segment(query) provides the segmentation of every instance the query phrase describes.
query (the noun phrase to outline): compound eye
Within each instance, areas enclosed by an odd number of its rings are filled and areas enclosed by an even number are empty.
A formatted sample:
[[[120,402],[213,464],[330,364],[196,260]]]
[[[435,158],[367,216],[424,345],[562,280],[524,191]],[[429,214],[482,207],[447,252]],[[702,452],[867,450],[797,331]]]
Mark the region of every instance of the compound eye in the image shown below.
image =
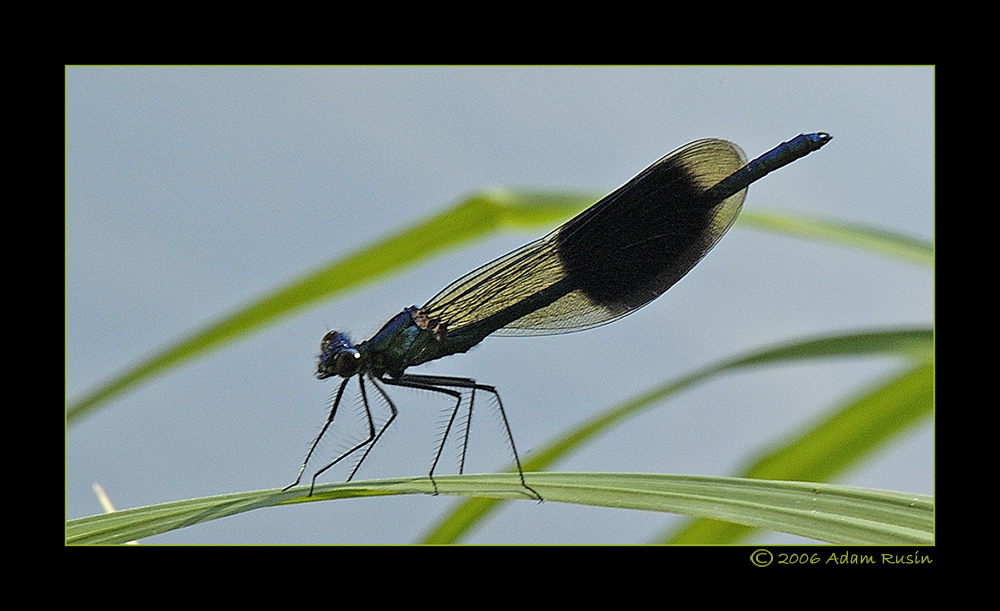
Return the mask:
[[[319,379],[323,379],[337,375],[347,377],[354,375],[360,370],[362,358],[358,350],[353,347],[347,337],[342,333],[335,331],[329,331],[321,341],[321,349],[316,374]]]
[[[351,377],[357,373],[361,364],[361,355],[356,349],[351,348],[336,355],[335,360],[335,365],[337,374],[343,377]]]

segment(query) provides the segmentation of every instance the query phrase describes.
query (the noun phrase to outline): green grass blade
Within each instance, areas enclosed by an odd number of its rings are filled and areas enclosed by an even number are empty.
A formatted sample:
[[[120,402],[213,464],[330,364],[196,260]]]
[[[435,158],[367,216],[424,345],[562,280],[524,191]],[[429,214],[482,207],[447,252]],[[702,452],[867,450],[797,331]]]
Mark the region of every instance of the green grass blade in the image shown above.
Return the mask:
[[[933,501],[929,497],[820,484],[729,478],[665,475],[586,473],[537,473],[531,483],[548,501],[676,513],[725,519],[836,543],[927,544],[933,541]],[[105,544],[122,543],[256,509],[282,504],[367,496],[433,493],[428,477],[321,485],[310,498],[306,486],[283,492],[273,490],[233,494],[171,503],[82,518],[66,523],[67,544]],[[487,495],[499,498],[527,498],[517,477],[511,474],[444,476],[436,477],[439,493],[454,495]]]
[[[66,416],[68,425],[75,424],[81,417],[134,386],[181,363],[195,358],[253,331],[258,330],[318,301],[340,295],[415,264],[458,245],[509,227],[525,228],[550,227],[598,199],[597,194],[529,190],[493,189],[474,193],[443,212],[299,278],[221,319],[210,323],[113,378],[69,405]],[[919,261],[933,260],[933,246],[919,240],[861,226],[814,220],[780,214],[744,211],[738,221],[756,227],[802,237],[819,237],[846,245],[866,248]]]
[[[595,197],[584,194],[495,189],[472,194],[443,212],[299,278],[225,317],[206,326],[113,379],[71,404],[67,411],[67,423],[71,424],[105,402],[150,377],[255,330],[260,330],[282,318],[321,300],[338,295],[413,265],[458,245],[510,227],[526,228],[549,227],[593,202]]]
[[[308,493],[308,487],[300,487],[285,492],[273,490],[238,493],[178,501],[90,516],[66,522],[66,544],[115,544],[143,538],[249,511],[304,499]],[[392,485],[379,482],[364,482],[318,486],[314,500],[409,493],[425,493],[434,491],[428,479],[424,477],[422,482],[394,489]],[[390,480],[396,484],[403,480]]]
[[[792,361],[802,359],[868,355],[894,355],[926,362],[933,359],[933,329],[904,329],[898,330],[847,334],[795,342],[757,351],[703,368],[676,380],[659,386],[632,400],[615,407],[584,423],[539,451],[522,465],[525,471],[541,471],[626,418],[631,417],[692,386],[723,373],[748,367]],[[498,507],[499,500],[478,498],[467,500],[442,519],[422,540],[426,543],[454,543]],[[534,484],[535,473],[529,479]],[[902,426],[894,431],[902,431]]]
[[[342,294],[422,261],[458,245],[509,227],[525,228],[550,227],[590,204],[601,196],[594,194],[531,190],[493,189],[474,193],[443,212],[299,278],[221,319],[210,323],[113,378],[70,404],[66,412],[67,425],[71,425],[112,398],[157,374],[197,357],[251,332],[256,331],[316,302]],[[865,227],[769,213],[743,211],[738,222],[801,237],[817,237],[856,247],[870,248],[880,253],[907,254],[909,260],[933,259],[933,246],[915,239]]]
[[[262,327],[322,299],[341,294],[451,248],[504,227],[528,227],[551,226],[597,199],[596,195],[496,190],[474,194],[446,211],[294,281],[226,317],[208,325],[71,404],[67,411],[67,424],[72,424],[111,398],[154,375]],[[933,359],[933,334],[929,328],[905,331],[833,337],[775,348],[709,367],[656,389],[585,424],[526,463],[526,470],[542,469],[615,422],[693,384],[727,370],[782,360],[846,354],[895,353],[926,361]],[[933,245],[923,241],[865,227],[765,213],[745,211],[740,217],[743,224],[806,238],[818,238],[928,265],[933,264]],[[471,499],[429,538],[435,541],[453,541],[496,505],[496,499]],[[225,511],[213,506],[211,512],[226,514],[253,508],[260,498],[230,500]],[[367,491],[363,494],[387,493]]]
[[[674,488],[666,493],[683,496],[663,504],[664,490],[630,489],[633,475],[603,474],[603,481],[582,486],[578,483],[549,479],[560,474],[530,473],[530,481],[548,501],[650,509],[716,518],[728,516],[742,523],[838,542],[861,541],[878,542],[887,540],[877,515],[832,517],[830,522],[801,523],[808,517],[780,506],[780,499],[749,505],[738,511],[732,507],[743,498],[728,496],[727,487],[714,493],[704,492],[690,498]],[[267,491],[235,494],[171,503],[79,519],[67,523],[67,543],[115,543],[129,541],[218,518],[283,503],[392,494],[426,494],[434,491],[427,477],[405,479],[320,485],[315,495],[307,500],[305,486],[285,492]],[[724,371],[795,359],[867,354],[899,354],[925,361],[932,352],[933,333],[925,328],[884,332],[852,334],[782,345],[708,367],[656,389],[585,424],[525,463],[526,470],[533,471],[547,466],[617,422],[644,409],[673,394]],[[441,494],[462,494],[472,497],[428,538],[429,543],[454,541],[493,508],[499,499],[526,498],[518,480],[511,474],[437,477]],[[912,541],[912,525],[891,523],[899,540]],[[763,476],[776,472],[766,468],[768,461],[762,460],[752,474]],[[850,537],[834,528],[839,520],[852,524]],[[793,462],[800,459],[794,450],[784,450]],[[706,505],[702,496],[714,496],[717,504]],[[841,435],[851,436],[850,427],[843,428]],[[642,476],[647,477],[680,478],[684,476]]]
[[[923,363],[883,383],[876,385],[861,396],[849,400],[821,422],[811,425],[778,448],[770,449],[739,475],[749,478],[808,481],[825,481],[853,465],[888,440],[932,413],[934,404],[934,363]],[[740,525],[709,520],[697,520],[686,525],[664,538],[664,542],[677,544],[710,543],[715,544],[734,543],[746,538],[753,531]]]
[[[744,226],[810,239],[820,240],[846,246],[850,246],[899,259],[907,262],[929,267],[934,265],[934,248],[932,243],[891,231],[837,221],[824,220],[781,213],[762,211],[744,210],[737,219]]]

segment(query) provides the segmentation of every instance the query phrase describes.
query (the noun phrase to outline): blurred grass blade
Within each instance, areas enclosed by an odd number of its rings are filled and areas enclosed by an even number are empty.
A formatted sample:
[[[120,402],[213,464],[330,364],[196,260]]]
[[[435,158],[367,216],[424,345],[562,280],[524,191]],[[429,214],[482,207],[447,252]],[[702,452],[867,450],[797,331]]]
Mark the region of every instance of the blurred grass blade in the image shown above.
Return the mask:
[[[809,483],[694,476],[592,473],[535,473],[532,483],[548,501],[676,513],[734,520],[738,522],[837,543],[872,544],[924,544],[932,542],[933,500],[924,496]],[[313,496],[307,498],[308,488],[303,486],[286,492],[270,490],[182,501],[78,519],[66,523],[67,544],[108,544],[125,542],[269,506],[290,503],[379,495],[433,493],[428,477],[320,485]],[[528,499],[514,474],[486,474],[436,477],[440,494],[475,495]]]
[[[342,294],[394,272],[417,264],[452,247],[509,227],[527,228],[550,227],[596,200],[592,195],[521,190],[494,189],[480,192],[468,196],[446,211],[331,263],[255,301],[230,315],[209,324],[188,337],[156,354],[73,403],[67,410],[67,423],[72,424],[98,406],[142,381],[184,361],[189,360],[253,330],[257,330],[320,300]]]
[[[656,388],[632,400],[611,409],[584,423],[534,454],[522,464],[525,471],[542,471],[598,435],[627,418],[631,417],[688,388],[722,373],[748,367],[811,358],[870,355],[895,355],[925,363],[933,361],[933,329],[916,328],[897,330],[847,334],[784,344],[711,365]],[[476,498],[464,502],[442,519],[423,539],[425,543],[449,543],[457,540],[498,507],[499,500]],[[899,433],[907,424],[899,421],[891,433]],[[533,486],[537,475],[532,473],[527,477]]]
[[[739,476],[749,478],[807,481],[826,481],[836,474],[850,467],[894,436],[932,414],[934,403],[934,363],[923,363],[878,385],[834,410],[830,416],[757,459]],[[663,542],[678,544],[723,544],[739,542],[752,533],[751,529],[735,524],[702,519],[690,523],[664,538]]]
[[[744,210],[738,218],[738,222],[745,226],[812,239],[816,239],[843,245],[847,245],[892,257],[911,263],[931,267],[934,263],[934,248],[932,243],[895,232],[836,221],[823,220],[775,212]]]
[[[66,416],[68,425],[74,424],[84,415],[141,382],[174,366],[197,357],[319,301],[339,295],[416,264],[456,246],[506,228],[549,228],[597,200],[601,195],[552,191],[493,189],[474,193],[447,210],[411,227],[335,261],[286,285],[219,320],[212,322],[127,370],[70,404]],[[908,254],[907,259],[933,259],[933,246],[919,240],[865,227],[767,213],[743,211],[739,222],[766,229],[803,237],[822,237],[842,244],[870,248],[879,253]]]

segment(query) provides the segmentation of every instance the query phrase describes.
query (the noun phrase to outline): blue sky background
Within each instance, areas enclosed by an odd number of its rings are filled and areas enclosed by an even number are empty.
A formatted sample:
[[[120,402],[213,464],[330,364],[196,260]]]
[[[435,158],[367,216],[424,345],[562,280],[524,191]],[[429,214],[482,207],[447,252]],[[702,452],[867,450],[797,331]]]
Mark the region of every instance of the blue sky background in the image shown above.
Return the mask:
[[[752,158],[802,132],[828,131],[832,144],[751,186],[744,209],[785,211],[872,225],[932,240],[934,231],[934,71],[930,68],[561,68],[69,67],[66,72],[66,394],[69,401],[177,339],[299,275],[440,211],[470,191],[491,186],[527,186],[611,191],[664,154],[692,140],[709,136],[733,140]],[[850,250],[737,227],[686,277],[656,302],[617,323],[582,333],[536,338],[489,338],[471,352],[424,365],[413,372],[465,376],[499,387],[522,456],[615,403],[712,362],[767,345],[831,332],[930,324],[933,320],[933,273],[926,269]],[[90,486],[99,481],[119,508],[287,485],[323,421],[336,381],[314,379],[319,340],[332,327],[364,340],[404,307],[421,304],[461,275],[541,234],[509,233],[432,260],[338,301],[319,305],[119,397],[67,433],[66,506],[70,519],[100,512]],[[902,365],[889,359],[827,361],[735,374],[692,390],[626,423],[558,466],[559,470],[735,475],[749,458]],[[253,512],[149,539],[161,543],[412,543],[457,500],[430,496],[325,502]],[[673,516],[546,503],[512,502],[469,540],[478,543],[643,543],[674,522]],[[405,388],[392,393],[402,413],[357,476],[365,479],[426,474],[446,403]],[[928,494],[934,493],[933,427],[929,422],[836,481],[847,484]],[[498,470],[508,463],[497,421],[482,404],[467,472]],[[438,472],[455,472],[455,453],[448,450]],[[337,455],[335,441],[321,446],[321,461]],[[760,541],[801,542],[793,537],[772,533]],[[342,481],[347,472],[334,469],[320,481]]]

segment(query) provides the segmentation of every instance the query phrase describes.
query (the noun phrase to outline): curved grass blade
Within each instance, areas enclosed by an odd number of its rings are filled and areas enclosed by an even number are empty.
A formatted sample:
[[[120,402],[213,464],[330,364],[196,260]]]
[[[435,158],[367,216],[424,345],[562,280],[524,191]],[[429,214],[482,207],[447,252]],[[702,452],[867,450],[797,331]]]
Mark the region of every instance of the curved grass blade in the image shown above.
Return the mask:
[[[692,476],[594,473],[538,473],[533,483],[548,501],[676,513],[725,519],[837,543],[917,544],[930,542],[933,524],[933,501],[929,497],[809,483]],[[311,498],[305,486],[285,492],[270,490],[182,501],[77,519],[66,524],[67,544],[112,544],[130,541],[264,507],[283,504],[365,496],[404,494],[432,494],[434,489],[428,477],[319,485]],[[525,498],[519,478],[511,474],[444,476],[436,478],[440,494],[493,496],[499,498]]]
[[[870,389],[861,396],[852,399],[833,411],[832,415],[819,424],[810,426],[799,435],[755,460],[739,477],[807,481],[827,481],[836,474],[848,468],[883,444],[894,435],[914,425],[932,413],[934,404],[934,363],[922,363]],[[741,525],[703,519],[688,523],[662,539],[664,543],[681,544],[726,544],[740,542],[754,531]]]
[[[524,472],[541,471],[626,418],[633,416],[690,387],[720,374],[748,367],[811,358],[869,355],[894,355],[925,362],[933,361],[933,329],[917,329],[847,334],[784,344],[711,365],[653,389],[634,399],[611,409],[584,423],[539,451],[523,463]],[[455,542],[476,524],[497,508],[499,500],[478,498],[467,500],[442,519],[422,540],[426,543],[446,543]],[[904,423],[897,423],[898,427],[891,432],[897,433],[905,428]],[[531,473],[529,478],[533,485],[537,473]]]
[[[475,193],[463,199],[451,208],[411,227],[335,261],[286,285],[219,320],[207,325],[127,370],[70,404],[66,412],[67,425],[71,425],[112,398],[151,377],[274,322],[320,300],[344,293],[421,261],[457,245],[508,227],[528,228],[549,227],[596,201],[601,195],[549,191],[494,189]],[[858,225],[821,221],[775,213],[744,211],[736,222],[801,237],[819,237],[845,245],[868,248],[881,253],[892,253],[907,259],[924,262],[933,259],[933,246],[921,240]]]
[[[765,211],[744,211],[737,220],[745,226],[843,245],[848,245],[864,250],[893,257],[907,262],[929,267],[934,265],[934,247],[930,242],[891,231],[854,224]]]
[[[381,277],[413,265],[455,246],[509,227],[529,228],[547,227],[596,201],[592,195],[521,190],[494,189],[474,193],[443,212],[329,264],[286,285],[219,320],[211,323],[179,342],[157,353],[71,404],[67,411],[67,423],[71,424],[108,400],[150,377],[255,330],[259,330],[281,318],[324,299],[349,291]]]
[[[306,498],[308,494],[308,487],[300,487],[285,492],[273,490],[237,493],[178,501],[96,515],[68,521],[65,535],[67,544],[118,544],[265,507],[269,507]],[[379,482],[363,482],[317,486],[314,499],[344,498],[409,493],[433,493],[433,487],[429,480],[412,478],[409,480],[383,480]]]

